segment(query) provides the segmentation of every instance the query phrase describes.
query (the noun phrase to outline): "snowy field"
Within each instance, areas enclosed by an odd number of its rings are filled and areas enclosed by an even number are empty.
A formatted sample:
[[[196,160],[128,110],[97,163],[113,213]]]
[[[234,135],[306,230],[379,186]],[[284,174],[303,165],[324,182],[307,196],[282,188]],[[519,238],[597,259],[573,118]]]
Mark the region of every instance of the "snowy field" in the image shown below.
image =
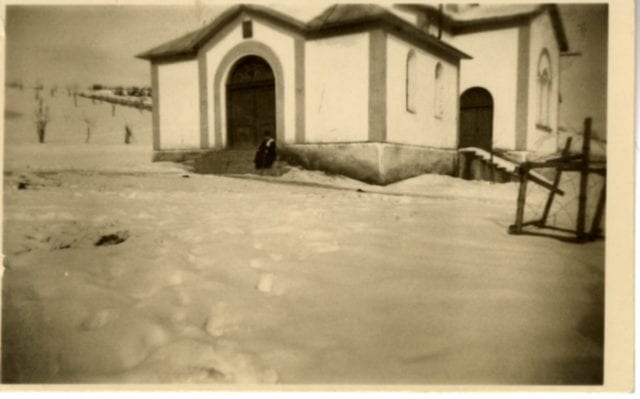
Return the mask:
[[[42,383],[124,383],[409,384],[594,384],[602,382],[604,241],[579,245],[543,237],[508,235],[507,228],[514,220],[517,185],[466,181],[444,176],[421,176],[384,187],[293,168],[281,177],[195,175],[173,164],[150,163],[150,113],[120,106],[114,118],[110,104],[94,104],[81,98],[76,108],[71,98],[60,94],[51,100],[52,121],[46,144],[37,144],[32,117],[33,91],[8,90],[5,132],[3,321],[2,325],[3,382]],[[82,119],[88,115],[97,122],[90,143],[86,144]],[[135,143],[123,145],[125,119],[133,127]]]

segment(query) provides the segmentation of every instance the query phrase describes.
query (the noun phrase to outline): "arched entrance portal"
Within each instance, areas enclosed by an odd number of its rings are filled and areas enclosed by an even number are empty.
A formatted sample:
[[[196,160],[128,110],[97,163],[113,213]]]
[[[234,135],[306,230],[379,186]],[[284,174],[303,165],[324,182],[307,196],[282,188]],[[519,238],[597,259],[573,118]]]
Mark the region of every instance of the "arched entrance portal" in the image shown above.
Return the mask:
[[[485,88],[475,87],[466,90],[461,96],[460,105],[460,133],[459,148],[472,147],[480,148],[488,151],[492,150],[493,100],[491,95]]]
[[[257,56],[244,56],[232,68],[227,83],[227,122],[228,147],[234,149],[256,148],[266,134],[276,137],[275,82],[273,71],[265,60]]]

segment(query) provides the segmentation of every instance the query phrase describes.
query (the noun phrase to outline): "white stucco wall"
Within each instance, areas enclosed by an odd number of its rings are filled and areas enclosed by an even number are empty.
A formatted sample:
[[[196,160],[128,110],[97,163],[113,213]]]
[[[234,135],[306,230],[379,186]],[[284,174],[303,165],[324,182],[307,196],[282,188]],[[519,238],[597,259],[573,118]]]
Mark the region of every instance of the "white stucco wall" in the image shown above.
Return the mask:
[[[369,33],[359,33],[305,42],[305,56],[306,130],[306,143],[368,141],[369,69]]]
[[[160,149],[184,149],[200,147],[200,122],[199,118],[198,73],[197,60],[184,61],[162,64],[158,64],[158,93],[154,93],[159,99],[158,103],[160,139]]]
[[[529,86],[527,136],[527,150],[535,152],[548,153],[555,151],[557,144],[557,134],[559,99],[559,48],[548,12],[545,12],[535,18],[530,24],[530,47]],[[542,52],[546,47],[551,63],[552,81],[549,108],[549,124],[550,132],[537,127],[539,116],[539,106],[540,86],[538,82],[538,63]]]
[[[458,116],[457,93],[457,66],[445,61],[434,55],[423,50],[416,48],[393,35],[387,34],[387,141],[397,143],[421,145],[442,148],[455,148],[457,143],[457,124]],[[408,111],[406,105],[406,94],[405,87],[407,54],[413,49],[415,53],[416,71],[416,99],[414,112]],[[435,69],[438,62],[442,65],[441,73],[443,111],[441,117],[435,117]]]
[[[234,22],[230,24],[228,29],[220,33],[199,50],[199,56],[204,52],[206,60],[206,75],[204,79],[206,88],[209,147],[215,147],[214,100],[214,78],[220,63],[230,50],[240,43],[252,41],[261,43],[271,48],[278,58],[282,66],[284,77],[284,137],[286,142],[293,142],[295,138],[295,59],[294,55],[295,40],[292,35],[258,18],[249,17],[241,14]],[[223,77],[220,88],[221,114],[222,146],[226,147],[227,135],[226,106],[226,83],[229,72],[236,60],[234,60],[223,72]],[[249,19],[253,21],[253,38],[243,40],[241,22]]]
[[[474,58],[472,60],[461,60],[460,85],[460,95],[468,88],[479,86],[489,91],[493,97],[494,105],[493,132],[493,144],[495,148],[506,149],[514,149],[516,142],[516,105],[518,42],[518,27],[497,30],[478,32],[451,37],[448,42]]]

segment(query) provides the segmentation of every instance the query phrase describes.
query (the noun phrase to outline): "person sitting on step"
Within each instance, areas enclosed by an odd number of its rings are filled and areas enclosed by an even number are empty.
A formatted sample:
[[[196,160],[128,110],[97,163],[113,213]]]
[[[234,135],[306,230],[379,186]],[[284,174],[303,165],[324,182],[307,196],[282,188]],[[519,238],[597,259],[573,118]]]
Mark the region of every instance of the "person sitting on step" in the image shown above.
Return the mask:
[[[260,171],[260,174],[264,174],[265,169],[270,169],[272,166],[276,158],[276,141],[271,135],[269,131],[265,131],[264,138],[261,143],[256,153],[254,161],[256,169]]]

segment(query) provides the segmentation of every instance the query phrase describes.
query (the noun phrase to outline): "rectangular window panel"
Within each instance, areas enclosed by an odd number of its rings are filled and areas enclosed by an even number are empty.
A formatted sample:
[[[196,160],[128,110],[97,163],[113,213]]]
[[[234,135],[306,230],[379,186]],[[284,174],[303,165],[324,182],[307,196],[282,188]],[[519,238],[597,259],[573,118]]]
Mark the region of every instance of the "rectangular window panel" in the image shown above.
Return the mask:
[[[410,51],[407,57],[406,72],[405,91],[406,89],[406,107],[407,111],[411,113],[415,113],[416,109],[416,89],[417,91],[416,82],[416,59],[414,51]]]
[[[444,109],[444,91],[442,73],[442,66],[439,62],[435,68],[434,101],[434,116],[440,119],[443,117]]]
[[[244,21],[242,24],[243,38],[252,38],[253,33],[252,30],[252,21]]]

